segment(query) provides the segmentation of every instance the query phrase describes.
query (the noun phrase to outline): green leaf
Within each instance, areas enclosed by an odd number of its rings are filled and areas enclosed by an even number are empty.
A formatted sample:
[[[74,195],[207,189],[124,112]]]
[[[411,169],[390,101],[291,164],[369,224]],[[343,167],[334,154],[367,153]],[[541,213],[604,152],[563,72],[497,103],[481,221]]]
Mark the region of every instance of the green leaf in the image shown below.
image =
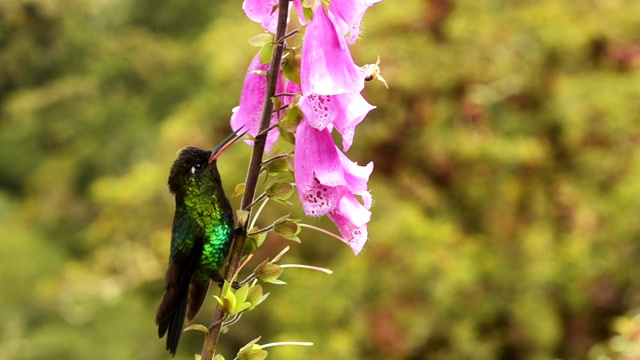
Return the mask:
[[[238,220],[238,224],[240,224],[240,226],[245,227],[247,226],[249,219],[250,212],[246,210],[237,210],[236,212],[236,216]]]
[[[298,242],[301,240],[296,236],[300,233],[301,229],[297,222],[291,219],[288,219],[274,224],[274,231],[286,239]]]
[[[235,297],[238,304],[242,304],[246,302],[247,296],[249,292],[249,284],[246,284],[239,289],[235,291]]]
[[[256,233],[251,235],[247,235],[247,241],[245,245],[245,249],[244,250],[246,256],[251,253],[261,246],[264,242],[266,238],[267,232],[257,232],[261,229],[254,227],[249,229],[248,233]]]
[[[216,354],[213,358],[213,360],[224,360],[224,357],[222,355],[218,354]],[[200,360],[200,355],[195,355],[197,356],[196,360]]]
[[[273,54],[274,46],[273,41],[262,46],[261,50],[260,51],[260,61],[262,64],[266,64],[270,63]]]
[[[257,47],[262,47],[267,44],[269,43],[273,43],[274,39],[274,35],[270,33],[264,33],[256,35],[248,40],[250,45]]]
[[[313,10],[309,7],[303,7],[303,15],[306,21],[309,22],[313,19]]]
[[[280,98],[278,97],[272,97],[270,98],[274,106],[274,110],[277,114],[278,113],[281,111],[282,107],[282,102]]]
[[[223,297],[222,300],[223,305],[222,306],[223,311],[228,314],[233,314],[236,304],[235,297],[232,293],[227,297]]]
[[[247,344],[240,349],[237,354],[237,359],[248,360],[260,360],[265,359],[268,353],[260,347],[261,346],[256,342],[260,340],[260,336]]]
[[[289,172],[288,159],[288,155],[284,157],[277,157],[266,162],[264,165],[266,172],[269,175],[273,173],[278,174],[276,173]]]
[[[301,83],[300,79],[300,75],[301,57],[297,52],[295,48],[286,49],[287,53],[283,57],[282,69],[284,74],[286,78],[297,84]]]
[[[271,263],[265,260],[256,268],[255,272],[256,278],[264,282],[271,283],[277,283],[277,279],[281,274],[283,270],[278,264]]]
[[[279,180],[269,185],[265,191],[267,196],[271,199],[280,202],[287,200],[293,193],[294,189],[293,185],[289,182],[284,180]]]
[[[303,114],[298,105],[299,97],[300,96],[296,95],[289,105],[286,112],[285,116],[281,117],[278,123],[278,128],[282,137],[287,141],[295,145],[295,133],[297,128],[299,124],[303,118]]]
[[[293,154],[289,154],[287,157],[287,164],[289,172],[294,173],[294,158],[295,158]]]
[[[241,184],[237,184],[235,188],[233,193],[231,195],[232,199],[233,198],[237,197],[243,194],[245,190],[245,183],[239,183]]]
[[[261,349],[252,349],[242,354],[238,354],[238,359],[241,360],[261,360],[265,359],[268,355],[268,351]]]
[[[265,294],[263,294],[263,290],[261,285],[257,284],[256,284],[249,289],[249,294],[248,292],[247,301],[252,304],[250,309],[256,308],[255,307],[257,306],[261,303],[268,297],[269,293]]]
[[[183,332],[186,331],[190,331],[194,330],[197,331],[201,331],[208,335],[209,333],[209,328],[201,324],[192,324],[184,328]]]

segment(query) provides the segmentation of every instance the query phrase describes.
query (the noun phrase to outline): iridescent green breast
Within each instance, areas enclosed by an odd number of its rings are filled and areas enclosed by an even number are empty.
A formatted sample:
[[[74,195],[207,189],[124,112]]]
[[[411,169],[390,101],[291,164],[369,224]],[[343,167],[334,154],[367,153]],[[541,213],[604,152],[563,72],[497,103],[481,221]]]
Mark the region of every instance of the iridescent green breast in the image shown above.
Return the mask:
[[[196,186],[188,188],[185,198],[185,205],[192,220],[197,224],[196,226],[202,233],[204,240],[202,257],[201,258],[201,269],[210,277],[221,268],[230,246],[232,240],[233,226],[233,219],[231,207],[224,193],[221,189],[217,189],[212,185],[205,185],[200,187]]]

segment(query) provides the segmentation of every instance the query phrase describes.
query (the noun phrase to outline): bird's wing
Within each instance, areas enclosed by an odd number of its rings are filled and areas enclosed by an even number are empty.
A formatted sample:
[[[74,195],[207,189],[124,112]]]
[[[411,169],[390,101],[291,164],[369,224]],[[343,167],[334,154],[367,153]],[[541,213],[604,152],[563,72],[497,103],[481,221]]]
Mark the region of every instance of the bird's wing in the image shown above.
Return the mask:
[[[159,337],[163,337],[168,331],[167,340],[167,348],[171,353],[175,354],[182,331],[188,301],[189,285],[198,266],[202,252],[203,240],[202,235],[196,234],[186,211],[176,198],[176,209],[172,231],[171,254],[168,268],[165,277],[166,289],[156,315],[156,321]]]

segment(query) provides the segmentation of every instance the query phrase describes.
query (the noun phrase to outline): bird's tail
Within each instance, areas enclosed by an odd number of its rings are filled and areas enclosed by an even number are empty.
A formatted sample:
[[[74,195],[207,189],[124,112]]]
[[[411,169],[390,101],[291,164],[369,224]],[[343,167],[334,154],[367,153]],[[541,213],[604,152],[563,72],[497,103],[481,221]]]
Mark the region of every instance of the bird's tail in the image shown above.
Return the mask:
[[[184,321],[187,310],[189,291],[189,285],[197,266],[197,259],[200,253],[196,252],[190,256],[180,253],[176,254],[165,275],[166,289],[156,315],[156,323],[158,326],[158,334],[160,338],[167,334],[166,348],[174,356],[183,330]]]
[[[187,315],[186,315],[188,322],[194,319],[198,313],[205,299],[209,286],[210,281],[207,279],[203,281],[193,281],[189,288],[189,295]]]
[[[170,295],[166,292],[160,305],[156,317],[156,323],[158,326],[158,333],[159,337],[163,337],[167,333],[166,348],[172,355],[175,355],[183,329],[184,320],[187,308],[188,298],[188,292],[185,290],[177,294],[177,298],[172,300]]]

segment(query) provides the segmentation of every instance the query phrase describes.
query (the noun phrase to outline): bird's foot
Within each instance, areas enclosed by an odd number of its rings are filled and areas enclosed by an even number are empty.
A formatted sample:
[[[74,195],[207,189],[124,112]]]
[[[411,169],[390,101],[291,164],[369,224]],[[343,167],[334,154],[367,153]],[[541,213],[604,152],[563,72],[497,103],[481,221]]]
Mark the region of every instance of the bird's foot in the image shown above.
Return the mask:
[[[221,274],[217,273],[216,273],[213,278],[212,281],[213,281],[218,284],[218,285],[221,289],[224,285],[225,281],[225,279]],[[231,287],[235,289],[235,290],[239,289],[242,285],[238,281],[234,281],[231,283]]]

